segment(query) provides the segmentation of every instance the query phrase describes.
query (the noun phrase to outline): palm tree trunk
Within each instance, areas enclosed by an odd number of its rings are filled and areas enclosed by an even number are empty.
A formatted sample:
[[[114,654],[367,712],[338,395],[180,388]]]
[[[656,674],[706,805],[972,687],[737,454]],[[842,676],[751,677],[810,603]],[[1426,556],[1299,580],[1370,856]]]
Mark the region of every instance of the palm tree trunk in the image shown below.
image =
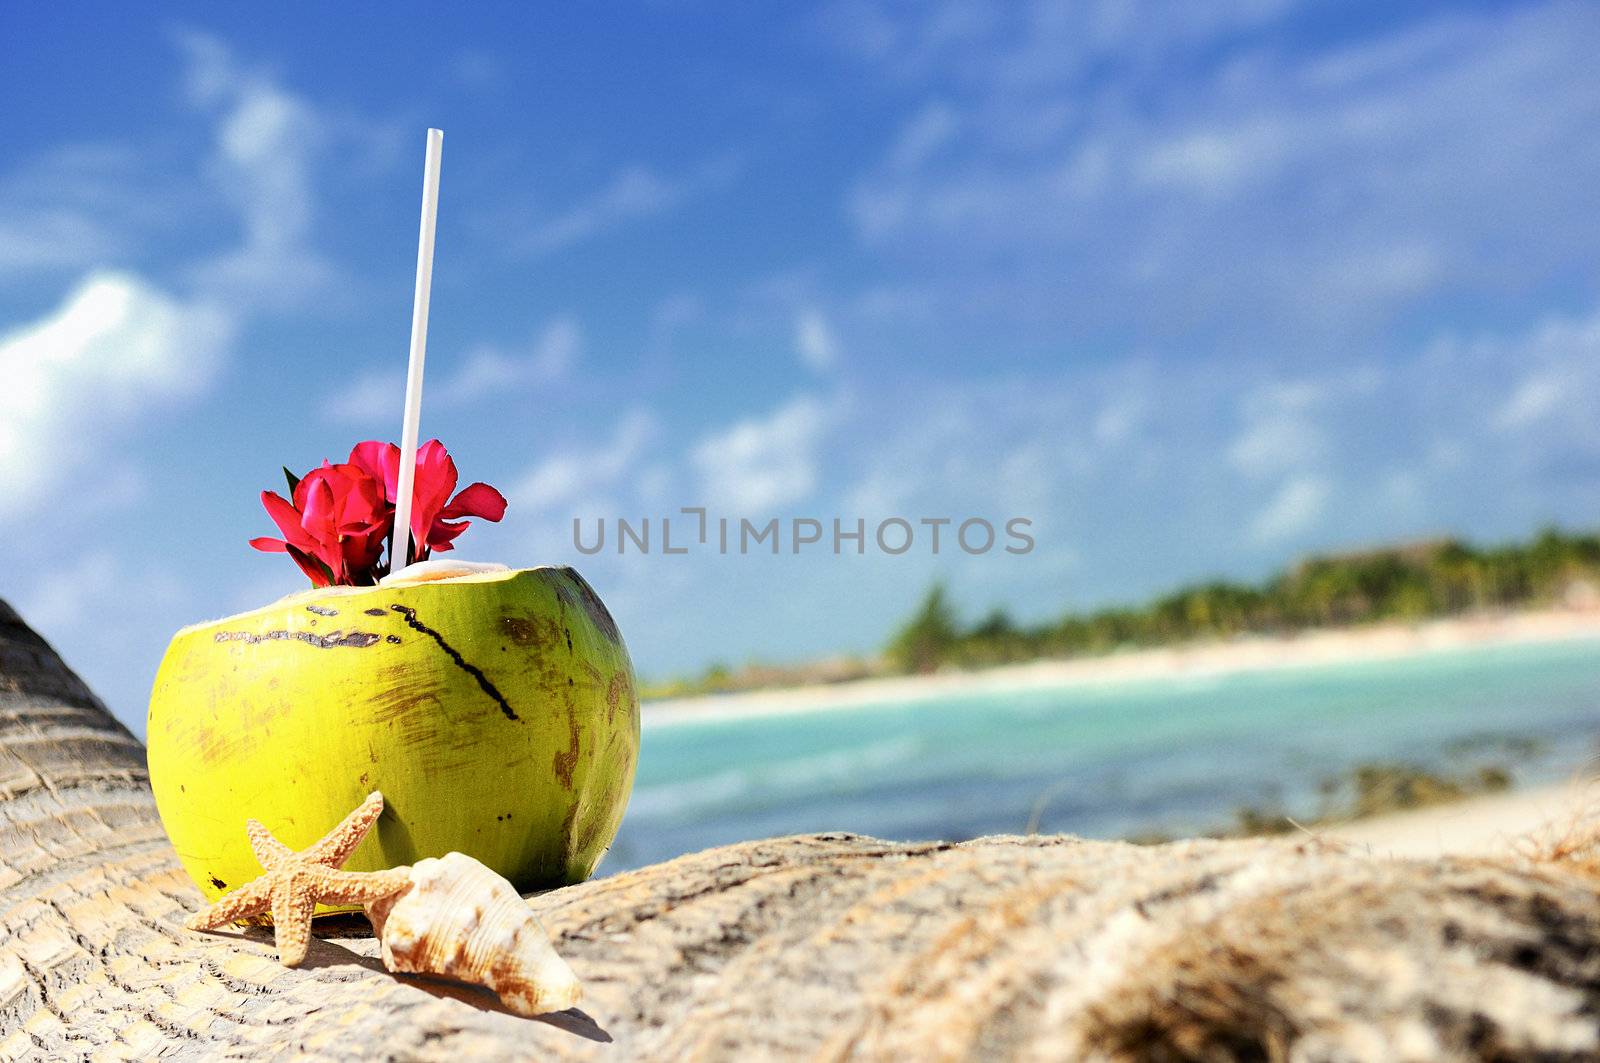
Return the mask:
[[[1590,864],[1568,852],[1527,860],[1388,861],[1314,840],[1195,842],[1145,847],[1062,838],[987,838],[963,844],[896,844],[847,835],[818,835],[736,845],[542,895],[532,902],[587,988],[583,1008],[534,1022],[505,1013],[486,991],[388,975],[355,927],[336,923],[299,970],[282,969],[262,932],[200,936],[180,924],[200,902],[165,842],[145,780],[142,749],[44,643],[0,602],[0,1058],[257,1058],[283,1056],[460,1060],[481,1058],[728,1059],[762,1058],[973,1059],[1595,1058],[1600,1049],[1600,916]]]

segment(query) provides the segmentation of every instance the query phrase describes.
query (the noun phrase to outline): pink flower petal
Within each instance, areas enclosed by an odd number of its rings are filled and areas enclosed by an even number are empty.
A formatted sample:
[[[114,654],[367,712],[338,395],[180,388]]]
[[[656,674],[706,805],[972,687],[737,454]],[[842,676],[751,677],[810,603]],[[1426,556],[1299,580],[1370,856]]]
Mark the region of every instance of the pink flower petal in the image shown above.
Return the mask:
[[[398,476],[400,460],[400,451],[397,445],[374,440],[357,443],[350,453],[349,463],[358,467],[383,486],[383,499],[393,504],[397,494]]]
[[[453,461],[441,443],[435,438],[418,449],[411,521],[414,541],[425,543],[434,521],[455,488],[459,476]]]
[[[507,501],[501,493],[486,483],[474,482],[460,492],[439,514],[439,519],[453,519],[465,516],[472,516],[495,522],[503,517],[507,508]]]
[[[262,502],[270,517],[284,535],[288,542],[304,549],[308,548],[315,542],[302,530],[301,515],[294,506],[274,492],[264,491],[261,496]]]
[[[452,542],[471,525],[469,521],[462,521],[458,523],[449,523],[442,520],[436,520],[431,529],[427,546],[431,549],[442,551],[452,549]]]
[[[315,587],[325,587],[331,585],[334,579],[333,573],[324,563],[293,547],[289,546],[287,551],[310,580]]]
[[[318,476],[318,470],[307,476],[301,485],[307,489],[306,500],[300,515],[300,525],[315,542],[326,542],[335,538],[335,503],[333,491],[325,476]]]

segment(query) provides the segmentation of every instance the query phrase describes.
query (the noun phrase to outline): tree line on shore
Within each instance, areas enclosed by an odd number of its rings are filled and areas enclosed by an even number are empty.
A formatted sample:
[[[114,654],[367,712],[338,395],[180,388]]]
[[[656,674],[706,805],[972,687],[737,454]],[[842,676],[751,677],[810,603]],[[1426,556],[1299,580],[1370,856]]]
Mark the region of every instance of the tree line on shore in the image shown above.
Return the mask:
[[[1490,610],[1586,601],[1600,606],[1600,534],[1570,533],[1551,527],[1528,541],[1487,547],[1445,538],[1309,557],[1260,583],[1212,580],[1178,589],[1144,604],[1071,612],[1044,622],[1020,623],[1002,607],[966,624],[942,584],[934,584],[911,617],[893,633],[881,655],[778,665],[752,662],[738,668],[716,663],[699,675],[644,685],[645,698],[676,697],[837,682],[891,673],[910,674],[1107,653],[1116,649],[1299,631],[1389,620],[1416,620]]]
[[[1450,538],[1308,558],[1261,583],[1215,581],[1184,587],[1142,605],[1070,613],[1046,623],[1018,624],[1005,609],[995,609],[975,623],[963,626],[942,584],[932,587],[913,616],[891,638],[885,655],[890,668],[901,673],[926,673],[946,667],[974,668],[1043,658],[1091,655],[1126,646],[1152,646],[1200,639],[1225,639],[1248,634],[1284,634],[1308,629],[1390,620],[1412,620],[1600,597],[1600,535],[1567,533],[1551,527],[1529,541],[1484,548]]]

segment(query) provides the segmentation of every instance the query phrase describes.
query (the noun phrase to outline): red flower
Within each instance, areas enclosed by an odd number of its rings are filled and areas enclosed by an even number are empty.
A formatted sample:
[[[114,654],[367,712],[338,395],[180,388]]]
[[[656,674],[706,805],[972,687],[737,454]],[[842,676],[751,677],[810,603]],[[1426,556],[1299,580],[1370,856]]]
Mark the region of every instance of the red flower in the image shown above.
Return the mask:
[[[477,517],[494,522],[503,518],[508,502],[497,490],[482,482],[474,482],[451,497],[458,482],[458,469],[441,443],[435,439],[423,445],[418,451],[411,521],[414,540],[425,544],[423,556],[429,551],[447,551],[453,548],[452,543],[470,524],[465,517]]]
[[[452,542],[471,523],[461,518],[476,517],[497,522],[503,517],[508,504],[499,491],[484,483],[476,481],[451,498],[459,478],[457,468],[442,444],[435,438],[418,449],[414,482],[411,521],[413,548],[418,560],[425,559],[431,551],[447,551],[453,548]],[[349,460],[383,483],[385,499],[394,505],[398,493],[400,451],[396,445],[370,441],[356,445]]]
[[[288,552],[316,586],[354,583],[376,566],[393,521],[392,510],[385,502],[381,485],[354,464],[332,465],[326,462],[292,485],[292,503],[273,492],[262,492],[262,503],[286,539],[259,538],[251,540],[252,547],[269,552]]]
[[[398,446],[369,440],[357,445],[344,465],[325,464],[299,480],[289,475],[292,503],[272,492],[263,492],[262,502],[286,539],[258,538],[250,541],[254,548],[270,552],[288,552],[317,587],[333,584],[370,584],[392,567],[394,525],[400,458]],[[413,558],[425,559],[432,550],[447,551],[469,523],[465,516],[500,521],[508,503],[498,491],[484,483],[473,483],[450,499],[459,477],[455,466],[442,444],[433,439],[419,449],[413,493]],[[391,563],[379,565],[387,540]]]

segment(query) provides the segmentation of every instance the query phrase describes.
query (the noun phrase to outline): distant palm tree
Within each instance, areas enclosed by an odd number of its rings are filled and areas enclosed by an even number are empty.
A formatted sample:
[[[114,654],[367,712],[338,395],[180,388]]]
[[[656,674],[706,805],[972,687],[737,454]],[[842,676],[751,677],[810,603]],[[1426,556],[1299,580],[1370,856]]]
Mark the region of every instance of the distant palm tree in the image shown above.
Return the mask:
[[[888,649],[889,658],[901,671],[919,673],[932,672],[945,662],[960,638],[955,616],[946,599],[943,583],[935,583],[912,619],[893,638]]]

